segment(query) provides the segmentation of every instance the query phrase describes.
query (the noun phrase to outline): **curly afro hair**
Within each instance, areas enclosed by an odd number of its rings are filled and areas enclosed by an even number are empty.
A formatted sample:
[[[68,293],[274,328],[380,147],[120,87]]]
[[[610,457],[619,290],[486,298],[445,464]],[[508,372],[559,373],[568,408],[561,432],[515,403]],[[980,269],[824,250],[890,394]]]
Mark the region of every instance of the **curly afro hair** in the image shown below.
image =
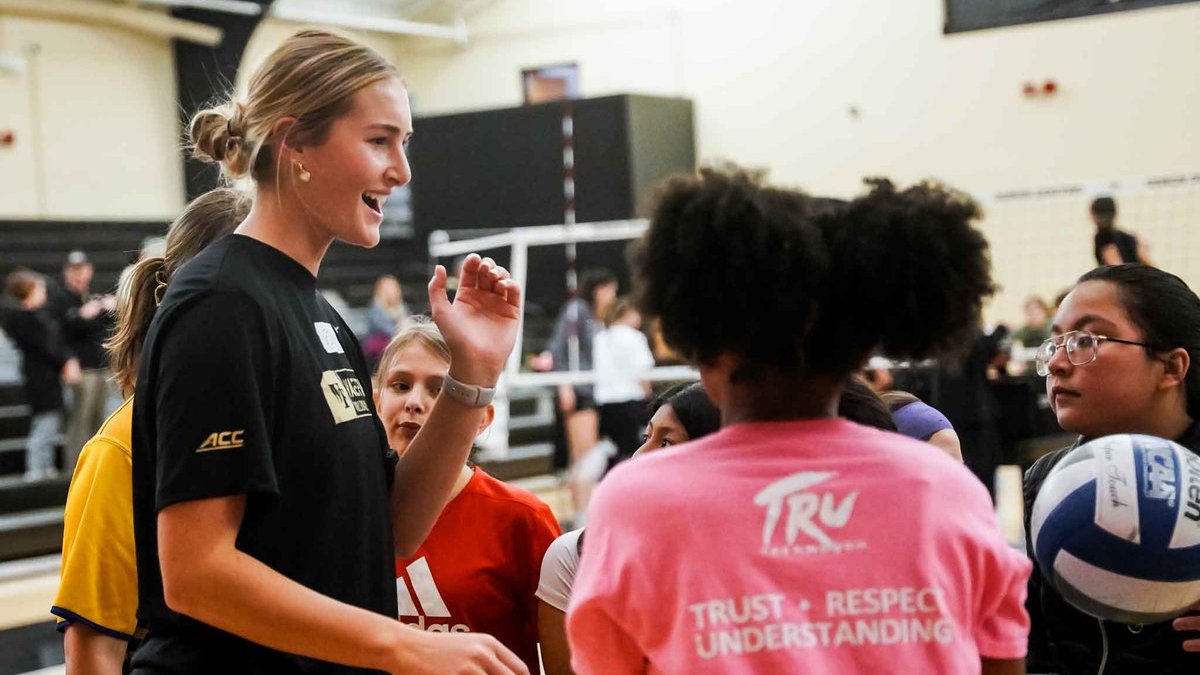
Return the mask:
[[[701,170],[698,175],[671,178],[661,190],[649,230],[631,250],[637,300],[648,314],[662,318],[663,339],[689,361],[704,363],[727,351],[747,356],[749,361],[789,368],[800,367],[803,339],[816,315],[815,299],[827,268],[825,250],[818,229],[799,226],[810,221],[811,200],[801,193],[761,186],[759,177],[732,167]]]
[[[888,180],[869,180],[870,192],[850,202],[810,197],[800,192],[765,186],[760,177],[729,165],[671,179],[661,189],[650,227],[631,251],[637,299],[648,315],[660,317],[664,339],[691,362],[705,363],[724,353],[743,358],[743,375],[760,368],[833,374],[850,374],[875,349],[891,356],[920,358],[957,352],[967,345],[980,320],[982,301],[994,292],[986,240],[970,223],[980,212],[967,196],[930,181],[898,192]]]

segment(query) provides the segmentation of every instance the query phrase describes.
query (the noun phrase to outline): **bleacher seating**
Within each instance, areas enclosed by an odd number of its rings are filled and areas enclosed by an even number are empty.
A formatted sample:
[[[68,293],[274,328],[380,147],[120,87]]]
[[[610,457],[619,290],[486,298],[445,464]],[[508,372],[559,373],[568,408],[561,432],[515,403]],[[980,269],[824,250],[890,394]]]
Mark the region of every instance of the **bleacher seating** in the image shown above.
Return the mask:
[[[57,552],[62,541],[62,511],[70,476],[30,484],[23,481],[24,447],[29,427],[29,410],[24,401],[19,369],[19,355],[0,331],[0,541],[0,561]],[[27,267],[57,280],[68,251],[85,250],[96,268],[92,289],[98,293],[113,289],[123,268],[135,260],[145,241],[166,234],[165,222],[0,221],[0,276],[17,267]],[[399,277],[407,303],[413,312],[427,312],[426,288],[430,267],[424,242],[405,238],[387,238],[371,250],[336,243],[325,256],[319,276],[321,288],[356,330],[365,325],[365,310],[369,306],[375,280],[385,273]],[[511,480],[549,474],[554,420],[550,390],[511,391],[510,451],[506,457],[485,459],[481,464],[499,478]],[[552,327],[553,317],[533,306],[525,319],[525,352],[541,351]]]
[[[58,279],[67,253],[74,250],[86,251],[95,268],[95,277],[92,286],[94,293],[114,289],[121,270],[136,259],[146,239],[165,236],[167,223],[155,221],[24,221],[0,220],[0,276],[17,267],[25,267]],[[427,250],[423,242],[405,238],[386,238],[374,249],[366,249],[335,243],[324,260],[320,275],[321,287],[338,291],[349,305],[357,307],[369,304],[375,279],[384,274],[393,274],[401,280],[407,297],[423,300],[425,283],[429,270]]]

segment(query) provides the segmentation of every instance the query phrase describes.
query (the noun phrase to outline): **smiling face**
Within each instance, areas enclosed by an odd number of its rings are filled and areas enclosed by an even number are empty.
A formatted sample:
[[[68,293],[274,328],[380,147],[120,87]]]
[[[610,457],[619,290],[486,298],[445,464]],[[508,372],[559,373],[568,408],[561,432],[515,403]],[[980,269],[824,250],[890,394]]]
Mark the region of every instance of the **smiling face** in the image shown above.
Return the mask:
[[[1065,348],[1058,350],[1048,364],[1050,372],[1046,379],[1046,391],[1061,428],[1090,438],[1119,433],[1134,433],[1145,430],[1148,420],[1154,420],[1162,392],[1164,365],[1140,346],[1101,341],[1095,361],[1082,365],[1074,365],[1069,362]],[[1133,323],[1120,299],[1118,287],[1110,282],[1094,280],[1081,283],[1065,298],[1055,318],[1051,333],[1056,338],[1069,331],[1084,329],[1099,335],[1139,342],[1147,341],[1142,331]]]
[[[394,188],[404,185],[412,178],[406,154],[408,141],[412,134],[412,119],[406,90],[398,78],[387,78],[362,88],[354,94],[350,110],[331,123],[324,141],[315,145],[298,145],[289,148],[287,161],[281,163],[281,172],[286,172],[288,185],[316,228],[333,238],[355,245],[371,247],[378,243],[383,203]],[[301,180],[300,165],[310,175],[307,181]]]
[[[688,441],[689,437],[686,430],[670,404],[664,404],[659,407],[650,420],[643,438],[643,443],[634,454],[635,457]]]

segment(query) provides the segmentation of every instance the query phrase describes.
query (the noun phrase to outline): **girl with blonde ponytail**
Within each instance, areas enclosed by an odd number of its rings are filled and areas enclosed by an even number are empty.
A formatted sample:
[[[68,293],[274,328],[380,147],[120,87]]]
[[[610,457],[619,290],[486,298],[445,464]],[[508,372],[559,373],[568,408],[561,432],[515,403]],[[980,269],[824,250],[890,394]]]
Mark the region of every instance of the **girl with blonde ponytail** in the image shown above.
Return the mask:
[[[131,425],[133,402],[131,397],[106,421],[92,439],[84,445],[74,471],[64,515],[64,535],[61,583],[51,611],[58,619],[58,629],[64,633],[68,673],[87,673],[91,675],[121,675],[129,648],[144,635],[137,622],[137,586],[131,494]],[[115,377],[126,397],[132,395],[142,343],[160,297],[173,273],[212,242],[233,231],[250,210],[250,196],[238,190],[221,188],[197,197],[168,229],[165,256],[143,257],[123,279],[118,292],[117,331],[106,345]]]
[[[506,270],[473,254],[463,264],[454,303],[447,298],[445,269],[438,266],[428,287],[433,316],[452,353],[452,364],[435,407],[401,459],[388,452],[387,437],[375,414],[369,372],[354,334],[316,289],[321,260],[334,239],[369,248],[378,243],[383,201],[411,176],[405,151],[413,129],[407,91],[394,66],[374,51],[332,31],[304,30],[286,39],[251,77],[245,98],[197,113],[189,127],[196,158],[219,163],[226,179],[248,178],[255,184],[254,208],[233,234],[210,247],[173,276],[144,341],[134,404],[133,495],[139,578],[139,615],[150,632],[132,660],[133,673],[346,673],[372,670],[393,673],[527,673],[524,663],[489,635],[421,632],[398,623],[394,558],[410,554],[428,534],[457,480],[498,377],[515,341],[521,296]]]

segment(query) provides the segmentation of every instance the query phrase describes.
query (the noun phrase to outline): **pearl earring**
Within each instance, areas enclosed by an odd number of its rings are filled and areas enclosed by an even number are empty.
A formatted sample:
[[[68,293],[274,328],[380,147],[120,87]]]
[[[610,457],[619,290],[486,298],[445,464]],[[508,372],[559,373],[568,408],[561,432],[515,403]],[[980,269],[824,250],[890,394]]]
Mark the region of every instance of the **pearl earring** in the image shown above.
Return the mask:
[[[298,169],[298,176],[301,181],[306,183],[310,181],[311,177],[311,173],[304,167],[302,163],[296,161],[296,165]]]

